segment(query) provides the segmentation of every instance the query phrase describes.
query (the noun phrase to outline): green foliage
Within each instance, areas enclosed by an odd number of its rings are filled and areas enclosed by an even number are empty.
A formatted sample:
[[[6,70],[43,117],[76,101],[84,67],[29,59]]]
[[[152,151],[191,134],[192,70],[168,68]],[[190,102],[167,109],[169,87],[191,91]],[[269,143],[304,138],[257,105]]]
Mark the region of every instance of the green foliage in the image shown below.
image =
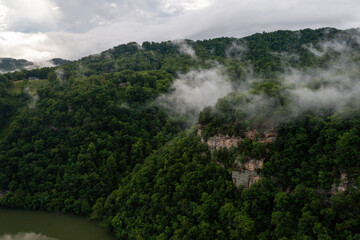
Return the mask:
[[[161,146],[180,130],[179,124],[169,118],[165,111],[153,105],[143,104],[153,99],[169,87],[172,79],[171,75],[161,71],[137,72],[131,71],[80,78],[73,77],[65,82],[52,79],[50,84],[39,86],[37,92],[39,99],[35,109],[25,109],[10,125],[5,139],[0,146],[0,166],[2,174],[0,189],[8,189],[12,191],[23,189],[30,200],[22,201],[10,198],[1,202],[5,206],[12,206],[36,209],[42,209],[71,212],[84,215],[89,215],[97,200],[107,196],[115,189],[122,178],[131,172],[135,165],[144,161],[147,156]],[[128,83],[125,88],[120,86],[121,81]],[[157,139],[162,134],[162,140]],[[101,212],[96,206],[96,212]],[[98,218],[99,213],[93,216]],[[158,78],[161,85],[157,84]]]
[[[349,33],[333,29],[305,30],[295,32],[285,31],[257,34],[242,39],[226,38],[198,41],[150,43],[145,41],[141,46],[135,43],[123,44],[93,56],[66,63],[59,68],[46,68],[0,75],[0,192],[7,192],[0,200],[0,206],[69,212],[94,218],[114,233],[117,239],[356,239],[360,237],[360,195],[358,189],[360,185],[360,112],[357,107],[335,114],[327,112],[320,116],[311,112],[286,121],[283,117],[288,116],[290,101],[287,94],[289,87],[277,76],[288,67],[304,70],[311,68],[325,68],[337,55],[333,51],[319,57],[310,52],[309,47],[320,49],[319,42],[340,36],[357,49],[358,45],[349,38]],[[210,68],[218,63],[222,64],[229,75],[234,88],[239,90],[219,99],[215,106],[204,108],[198,119],[205,139],[219,133],[245,137],[244,132],[253,129],[261,131],[277,126],[280,134],[276,142],[265,146],[259,139],[243,139],[236,148],[215,150],[211,156],[207,148],[195,134],[179,133],[185,128],[182,120],[171,118],[166,111],[154,103],[159,95],[169,93],[175,76],[193,69]],[[247,189],[235,189],[229,171],[236,159],[250,159],[265,159],[261,172],[262,179]],[[328,194],[344,173],[349,181],[348,191],[334,195]],[[27,104],[31,98],[20,90],[27,84],[39,98],[35,108],[29,109]],[[327,85],[326,79],[319,79],[307,85],[314,90]],[[196,58],[181,52],[182,43],[195,50]],[[250,71],[253,79],[248,92],[241,88]],[[27,81],[30,76],[42,79]]]

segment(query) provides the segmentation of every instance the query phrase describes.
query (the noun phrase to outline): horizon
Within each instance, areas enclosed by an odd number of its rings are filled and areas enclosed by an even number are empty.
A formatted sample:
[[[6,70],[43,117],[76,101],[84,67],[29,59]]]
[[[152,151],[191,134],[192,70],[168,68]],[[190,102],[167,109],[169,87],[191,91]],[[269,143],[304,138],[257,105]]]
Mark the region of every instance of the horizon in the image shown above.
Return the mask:
[[[272,31],[262,31],[257,32],[247,35],[239,37],[229,36],[219,36],[211,38],[197,39],[190,39],[186,38],[180,39],[173,39],[157,41],[148,41],[146,40],[142,42],[138,42],[132,41],[116,44],[114,46],[104,49],[100,50],[96,52],[92,52],[86,55],[78,57],[79,58],[73,59],[68,59],[60,57],[55,56],[50,59],[43,59],[39,61],[33,61],[30,59],[20,58],[6,57],[0,56],[0,60],[5,59],[13,59],[21,61],[22,60],[29,61],[30,63],[39,64],[44,64],[51,61],[55,59],[60,59],[72,61],[77,61],[83,58],[91,56],[100,54],[105,51],[107,51],[115,47],[132,43],[135,43],[141,46],[145,42],[152,42],[156,43],[169,42],[173,42],[186,40],[193,41],[203,41],[215,39],[226,38],[232,38],[239,39],[248,37],[256,34],[271,33],[277,32],[280,31],[293,31],[291,32],[301,31],[307,29],[315,30],[324,29],[334,29],[342,31],[355,30],[360,30],[360,27],[349,28],[347,29],[342,29],[331,27],[323,27],[319,28],[302,28],[293,30],[287,29],[280,29]]]
[[[336,28],[342,30],[360,27],[360,17],[357,13],[360,9],[360,3],[354,0],[339,1],[335,0],[325,2],[321,0],[315,1],[305,1],[295,0],[290,2],[282,0],[278,0],[270,2],[264,0],[246,1],[224,0],[184,0],[180,1],[168,0],[138,0],[134,1],[118,0],[84,1],[34,0],[30,3],[25,0],[14,0],[10,1],[0,0],[0,49],[2,58],[6,57],[39,62],[55,58],[74,60],[103,51],[118,45],[133,42],[141,43],[146,41],[155,42],[182,39],[202,40],[223,37],[231,37],[240,38],[260,32],[270,32],[282,29],[294,31],[307,28],[316,29],[326,27]]]

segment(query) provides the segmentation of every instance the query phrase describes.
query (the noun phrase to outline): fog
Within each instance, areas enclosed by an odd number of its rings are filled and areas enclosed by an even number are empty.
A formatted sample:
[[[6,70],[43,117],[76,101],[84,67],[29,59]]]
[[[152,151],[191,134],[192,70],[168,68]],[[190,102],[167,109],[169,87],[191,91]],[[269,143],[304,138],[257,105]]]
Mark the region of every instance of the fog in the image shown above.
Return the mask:
[[[285,52],[274,53],[283,59],[284,72],[278,73],[277,82],[281,88],[282,96],[287,98],[288,103],[282,106],[279,96],[269,96],[260,92],[254,95],[252,88],[264,79],[254,75],[250,65],[244,70],[247,74],[247,80],[233,84],[226,72],[226,67],[220,64],[215,64],[212,68],[191,70],[187,73],[178,75],[172,86],[172,90],[169,94],[163,95],[157,101],[171,112],[178,112],[186,115],[194,122],[203,108],[207,106],[214,106],[218,100],[232,92],[246,96],[242,101],[231,103],[234,111],[245,112],[249,119],[243,120],[252,120],[258,115],[267,113],[273,116],[266,116],[276,123],[295,117],[306,112],[312,112],[320,115],[324,113],[332,113],[342,110],[345,106],[358,105],[360,98],[360,73],[356,59],[360,58],[359,50],[354,47],[354,43],[359,43],[358,33],[354,35],[347,35],[347,41],[342,34],[331,41],[323,41],[313,45],[303,45],[302,47],[318,58],[328,57],[330,59],[322,66],[300,69],[291,67],[285,59],[299,59],[299,56]],[[226,50],[227,59],[241,61],[247,50],[246,43],[234,42],[230,48]],[[189,45],[179,41],[180,53],[196,57],[195,52]]]
[[[225,96],[233,90],[230,80],[224,73],[225,70],[220,64],[214,67],[209,69],[192,70],[185,74],[181,74],[174,82],[172,86],[173,91],[169,94],[163,95],[158,98],[158,103],[173,113],[178,113],[185,114],[192,120],[196,120],[199,113],[204,107],[214,105],[218,99]]]
[[[53,238],[49,237],[39,234],[31,232],[26,232],[28,233],[9,234],[7,234],[0,236],[0,240],[57,240],[57,238]]]

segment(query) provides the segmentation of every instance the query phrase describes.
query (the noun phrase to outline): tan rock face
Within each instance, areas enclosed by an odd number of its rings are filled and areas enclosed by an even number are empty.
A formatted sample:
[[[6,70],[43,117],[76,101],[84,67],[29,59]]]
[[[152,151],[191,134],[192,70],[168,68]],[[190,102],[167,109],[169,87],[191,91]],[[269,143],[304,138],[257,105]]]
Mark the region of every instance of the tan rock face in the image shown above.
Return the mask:
[[[265,142],[267,143],[271,143],[275,142],[278,136],[278,131],[277,129],[273,129],[268,131],[267,131],[264,133],[265,137]]]
[[[340,183],[337,188],[337,191],[340,192],[346,192],[348,188],[348,178],[346,173],[341,173]]]
[[[256,137],[260,135],[260,133],[256,130],[252,130],[244,132],[245,137],[252,140],[255,140]]]
[[[331,195],[335,195],[339,193],[343,193],[347,191],[348,189],[349,184],[349,180],[347,174],[343,172],[341,172],[340,183],[338,185],[335,183],[333,183],[331,187],[330,192]]]
[[[237,161],[233,164],[232,177],[233,182],[236,187],[240,187],[242,186],[246,189],[250,187],[253,184],[261,179],[257,172],[257,169],[262,169],[263,167],[264,159],[248,159],[245,163],[241,163]],[[230,137],[229,135],[218,134],[209,138],[205,141],[202,136],[202,127],[199,123],[197,133],[201,138],[202,142],[206,143],[209,148],[211,152],[223,148],[229,149],[233,147],[237,147],[238,143],[242,141],[244,138],[234,136]],[[265,145],[271,143],[275,141],[278,135],[277,129],[271,129],[261,133],[257,130],[253,130],[244,132],[245,138],[253,140],[257,140]]]
[[[260,176],[249,176],[248,187],[249,189],[250,187],[250,186],[260,180]]]
[[[249,159],[249,160],[242,164],[238,161],[234,164],[234,168],[232,172],[232,177],[234,185],[237,187],[243,186],[246,190],[247,189],[253,184],[262,178],[258,175],[257,170],[258,169],[262,169],[263,165],[263,159],[259,160],[255,159]]]
[[[216,135],[211,137],[207,139],[206,143],[208,147],[209,147],[211,151],[216,150],[218,150],[225,147],[225,148],[229,149],[232,147],[237,147],[238,142],[242,140],[242,138],[238,137],[231,137],[228,135],[218,134]],[[202,136],[202,127],[199,123],[198,126],[197,135],[201,137],[201,141],[204,143],[206,142]]]
[[[255,171],[257,169],[262,169],[263,165],[263,159],[259,160],[253,159],[251,159],[249,160],[242,165],[242,167],[244,170]]]
[[[253,130],[244,132],[245,137],[249,139],[254,140],[257,138],[259,142],[266,144],[267,143],[271,143],[275,142],[278,136],[278,130],[275,128],[271,129],[270,129],[262,133],[261,133],[257,130]]]
[[[226,135],[217,134],[218,135],[208,138],[207,142],[206,142],[210,149],[214,150],[218,150],[225,147],[225,148],[229,149],[232,147],[237,147],[238,142],[242,140],[241,138],[233,137]]]

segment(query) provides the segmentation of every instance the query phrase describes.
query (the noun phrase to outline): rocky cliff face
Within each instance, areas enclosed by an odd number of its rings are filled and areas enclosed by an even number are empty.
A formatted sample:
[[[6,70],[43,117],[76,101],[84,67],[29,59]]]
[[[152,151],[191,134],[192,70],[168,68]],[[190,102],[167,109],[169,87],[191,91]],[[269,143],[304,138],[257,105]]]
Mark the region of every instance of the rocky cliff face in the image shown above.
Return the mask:
[[[224,135],[218,134],[214,136],[207,139],[206,143],[211,150],[218,150],[225,147],[225,148],[229,149],[232,147],[237,147],[238,142],[239,142],[243,139],[236,137],[231,137],[227,135]]]
[[[330,188],[330,193],[331,195],[335,195],[339,193],[343,193],[347,191],[348,190],[349,182],[348,174],[344,172],[341,172],[341,175],[339,184],[333,183],[331,189]]]
[[[263,165],[263,159],[258,160],[256,159],[250,159],[243,163],[243,164],[238,161],[235,162],[232,172],[232,178],[234,185],[238,188],[242,186],[246,189],[256,182],[261,178],[259,174],[257,172],[258,169],[262,169]]]
[[[232,147],[237,147],[238,142],[242,140],[242,138],[238,137],[231,137],[228,135],[218,134],[209,138],[205,141],[202,134],[202,127],[199,123],[198,125],[198,129],[197,134],[198,135],[201,137],[201,141],[206,144],[209,148],[212,153],[215,150],[220,150],[220,149],[225,147],[225,148],[229,149]]]
[[[244,138],[239,137],[235,136],[231,136],[222,134],[217,134],[211,137],[210,137],[205,141],[202,135],[202,127],[199,123],[198,125],[198,129],[197,134],[201,137],[201,141],[207,144],[211,151],[216,150],[218,150],[225,147],[225,148],[229,149],[232,147],[237,147],[238,143],[242,141]],[[276,139],[278,135],[278,133],[277,129],[273,128],[274,129],[269,129],[263,132],[259,132],[258,130],[252,130],[244,132],[244,137],[253,140],[257,139],[260,143],[261,143],[265,144],[275,142]]]
[[[212,153],[215,150],[219,150],[223,148],[231,149],[233,147],[237,147],[239,142],[243,141],[246,138],[253,140],[256,140],[265,145],[271,143],[275,141],[278,135],[277,128],[269,129],[263,132],[259,132],[258,130],[253,130],[244,132],[244,137],[232,136],[221,134],[217,134],[209,138],[205,141],[202,135],[202,126],[198,124],[198,129],[197,133],[201,138],[202,142],[204,142],[209,148]],[[238,160],[235,161],[232,167],[232,177],[234,185],[238,188],[242,187],[249,188],[252,184],[256,182],[262,177],[257,173],[258,169],[262,169],[264,161],[264,159],[253,159],[247,158],[243,164]]]
[[[226,148],[229,150],[232,148],[237,148],[240,142],[247,138],[253,140],[255,140],[265,145],[275,142],[278,136],[278,132],[276,128],[272,128],[261,132],[257,130],[252,130],[243,132],[243,137],[235,136],[231,136],[223,134],[217,134],[205,140],[202,134],[202,127],[199,123],[197,134],[201,137],[201,141],[206,144],[209,148],[211,153],[222,148]],[[231,168],[232,172],[232,178],[234,185],[238,188],[242,187],[247,189],[253,184],[260,180],[261,176],[258,174],[258,170],[263,169],[264,159],[254,159],[247,157],[244,162],[237,159],[233,164]],[[333,183],[329,192],[326,192],[331,195],[335,195],[339,193],[344,193],[348,191],[348,187],[353,185],[347,173],[343,171],[340,171],[340,181],[337,183]],[[224,164],[217,162],[218,165],[225,168]],[[325,193],[325,190],[318,189],[318,191]],[[266,152],[270,149],[266,148]]]

